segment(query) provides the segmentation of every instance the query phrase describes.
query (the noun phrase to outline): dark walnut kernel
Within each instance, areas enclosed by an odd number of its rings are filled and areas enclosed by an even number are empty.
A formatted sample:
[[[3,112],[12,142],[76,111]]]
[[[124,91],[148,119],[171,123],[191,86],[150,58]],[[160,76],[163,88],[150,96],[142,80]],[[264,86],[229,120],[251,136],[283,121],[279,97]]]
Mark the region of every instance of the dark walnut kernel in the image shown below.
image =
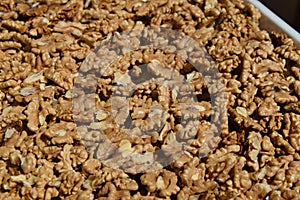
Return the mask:
[[[20,199],[63,199],[76,200],[97,199],[176,199],[180,200],[213,199],[299,199],[300,169],[300,51],[286,34],[261,30],[259,22],[262,13],[252,5],[241,0],[136,0],[132,1],[118,0],[103,1],[99,0],[32,0],[28,1],[0,0],[0,199],[16,200]],[[139,30],[149,26],[171,28],[191,37],[208,51],[223,78],[226,87],[228,124],[217,124],[223,129],[217,144],[212,147],[207,157],[199,158],[206,136],[213,125],[210,121],[214,108],[208,94],[208,85],[200,74],[183,58],[191,45],[186,41],[174,40],[166,52],[153,49],[140,49],[124,56],[111,64],[105,75],[98,80],[95,75],[89,75],[82,87],[88,90],[91,84],[97,85],[98,95],[91,93],[88,100],[73,94],[75,79],[84,60],[102,41],[122,31]],[[187,142],[182,155],[168,166],[153,172],[136,174],[133,167],[127,173],[108,167],[98,158],[109,157],[109,152],[115,150],[108,144],[102,142],[105,138],[97,133],[96,129],[102,129],[104,133],[121,151],[118,160],[110,160],[116,165],[123,161],[130,167],[133,161],[125,158],[130,153],[151,153],[161,148],[171,158],[177,148],[166,148],[171,141]],[[146,73],[168,79],[173,75],[168,72],[168,67],[180,72],[176,79],[186,78],[190,84],[181,91],[175,89],[171,91],[152,82],[142,83],[129,100],[128,110],[125,102],[129,89],[141,83]],[[187,96],[191,87],[200,100],[194,108],[176,103],[179,96]],[[75,114],[84,123],[94,118],[98,122],[77,127],[74,121]],[[115,57],[115,52],[108,49],[97,54],[111,58]],[[111,96],[114,91],[117,114],[111,112]],[[94,70],[93,65],[85,65],[80,69],[86,72]],[[169,42],[151,35],[157,44],[164,44]],[[99,113],[86,113],[94,103]],[[131,45],[139,43],[138,38],[132,38]],[[196,125],[192,122],[198,117],[201,121]],[[186,119],[189,123],[179,124],[181,119]],[[72,113],[73,105],[80,113]],[[76,104],[72,105],[72,98],[76,98]],[[128,126],[128,116],[133,120]],[[173,52],[179,47],[178,56]],[[139,127],[131,130],[130,125]],[[113,87],[123,85],[123,89]],[[153,162],[153,167],[160,166]],[[140,169],[148,169],[141,165]]]

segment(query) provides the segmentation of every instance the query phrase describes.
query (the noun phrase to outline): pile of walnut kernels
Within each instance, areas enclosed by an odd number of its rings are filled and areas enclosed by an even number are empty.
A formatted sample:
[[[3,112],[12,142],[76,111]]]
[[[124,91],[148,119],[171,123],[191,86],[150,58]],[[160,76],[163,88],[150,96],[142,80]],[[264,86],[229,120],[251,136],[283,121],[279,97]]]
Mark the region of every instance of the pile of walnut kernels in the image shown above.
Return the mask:
[[[0,174],[0,199],[44,199],[49,200],[68,199],[72,200],[101,199],[233,199],[298,199],[300,194],[300,107],[300,51],[295,48],[292,40],[283,34],[269,33],[259,28],[260,13],[256,8],[239,0],[135,0],[131,1],[113,0],[1,0],[0,5]],[[222,132],[220,141],[207,157],[201,158],[197,156],[197,134],[186,154],[163,169],[150,173],[137,174],[125,173],[105,166],[89,152],[78,134],[72,112],[72,87],[78,70],[87,55],[110,34],[149,25],[154,27],[165,26],[184,33],[203,45],[214,60],[225,81],[228,98],[228,130]],[[155,141],[143,140],[133,146],[138,151],[153,151]],[[203,115],[204,130],[209,124],[209,112]],[[109,98],[102,95],[98,101],[105,103]],[[209,98],[201,103],[210,108]],[[110,87],[106,87],[102,92],[108,95]],[[180,66],[189,66],[185,61],[180,61]],[[129,140],[122,140],[121,144],[128,143]],[[199,83],[205,89],[205,84]]]

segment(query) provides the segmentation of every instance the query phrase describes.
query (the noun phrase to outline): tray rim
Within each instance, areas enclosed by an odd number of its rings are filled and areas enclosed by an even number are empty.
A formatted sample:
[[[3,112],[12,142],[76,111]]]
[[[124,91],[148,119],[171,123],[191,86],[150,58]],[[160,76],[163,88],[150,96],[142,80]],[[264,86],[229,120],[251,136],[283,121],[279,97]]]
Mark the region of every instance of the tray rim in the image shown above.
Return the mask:
[[[246,0],[244,1],[252,4],[261,11],[262,15],[262,17],[260,21],[260,27],[268,31],[275,31],[285,33],[294,40],[296,46],[300,46],[300,34],[286,22],[276,14],[258,0]],[[272,23],[268,23],[268,21],[270,22]]]

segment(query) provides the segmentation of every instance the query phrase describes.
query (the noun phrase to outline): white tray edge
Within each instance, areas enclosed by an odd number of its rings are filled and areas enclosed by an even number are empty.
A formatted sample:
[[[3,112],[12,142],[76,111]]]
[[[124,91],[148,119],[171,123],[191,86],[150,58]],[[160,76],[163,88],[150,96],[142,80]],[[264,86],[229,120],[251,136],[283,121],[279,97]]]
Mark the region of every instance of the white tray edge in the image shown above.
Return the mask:
[[[260,23],[261,28],[266,30],[269,31],[274,31],[278,32],[285,33],[294,40],[296,46],[300,46],[300,34],[293,28],[283,20],[277,15],[264,5],[260,2],[257,0],[246,0],[246,2],[248,2],[252,4],[261,11],[262,15],[262,17]]]

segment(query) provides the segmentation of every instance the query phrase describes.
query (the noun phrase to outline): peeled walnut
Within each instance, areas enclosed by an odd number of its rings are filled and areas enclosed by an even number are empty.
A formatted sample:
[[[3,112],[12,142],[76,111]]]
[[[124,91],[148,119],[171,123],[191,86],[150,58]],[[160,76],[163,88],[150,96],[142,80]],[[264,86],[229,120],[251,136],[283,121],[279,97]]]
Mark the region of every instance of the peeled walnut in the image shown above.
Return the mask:
[[[295,96],[290,95],[285,92],[279,92],[277,93],[276,93],[275,97],[275,101],[282,104],[297,102],[298,100],[299,99]]]
[[[88,153],[86,149],[84,148],[86,147],[80,146],[76,146],[72,148],[70,152],[70,158],[72,162],[72,166],[75,167],[84,163],[88,157]]]
[[[276,62],[269,60],[262,60],[261,62],[257,64],[255,63],[252,70],[254,74],[258,74],[259,75],[265,72],[283,72],[283,64],[281,63]]]
[[[265,136],[264,135],[261,145],[262,150],[261,153],[262,154],[260,162],[260,166],[264,166],[268,161],[272,160],[272,158],[275,154],[275,148],[272,143],[269,137]]]
[[[0,157],[4,160],[8,160],[10,155],[14,150],[14,149],[13,147],[1,146],[0,149]]]
[[[255,171],[258,170],[259,166],[258,159],[258,154],[260,153],[261,149],[261,143],[262,139],[260,134],[255,132],[250,132],[249,136],[248,137],[249,149],[247,153],[248,159],[247,164],[248,166],[253,168]]]
[[[38,97],[37,96],[33,99],[34,100],[29,103],[28,108],[25,112],[26,113],[29,120],[27,125],[30,130],[33,131],[37,131],[39,127],[39,106],[40,106]]]
[[[133,189],[133,191],[138,189],[138,185],[134,180],[128,179],[126,176],[125,178],[121,178],[114,181],[116,187],[120,188],[122,190],[128,190],[132,191]]]
[[[297,199],[299,191],[299,115],[299,61],[300,51],[286,34],[269,33],[260,28],[259,20],[261,15],[255,7],[240,0],[233,1],[199,0],[162,1],[158,0],[128,1],[106,1],[88,0],[83,2],[65,0],[16,2],[6,0],[0,2],[0,41],[0,143],[0,199],[174,199]],[[190,63],[191,60],[204,68],[218,67],[226,88],[210,86],[210,74],[197,72]],[[177,152],[183,153],[166,169],[148,173],[158,166],[155,153],[159,148],[172,159]],[[95,86],[98,91],[85,95],[73,91],[75,77],[87,75],[78,87],[88,91]],[[147,78],[147,74],[160,76],[166,79],[176,78],[176,81],[165,80],[156,85],[139,84]],[[163,28],[170,28],[193,37],[194,41],[175,37]],[[110,143],[102,142],[106,137],[123,150],[119,155],[109,160],[116,150]],[[113,31],[136,30],[127,37],[121,38],[119,45],[114,43],[122,35]],[[228,124],[209,120],[218,115],[229,117]],[[197,159],[202,148],[207,149],[208,157]],[[145,27],[160,27],[159,31],[145,32]],[[196,102],[187,100],[190,91],[194,92]],[[111,168],[124,166],[127,175]],[[218,91],[228,92],[228,97],[219,98]],[[100,43],[106,45],[106,49],[96,50]],[[118,52],[126,54],[114,62]],[[77,130],[72,117],[81,123]],[[125,104],[124,96],[129,97],[129,106]],[[85,59],[94,48],[93,56]],[[111,162],[102,164],[103,157]],[[217,140],[214,146],[207,140]],[[96,113],[88,112],[95,106]],[[140,169],[144,169],[142,174],[135,174]],[[220,102],[225,111],[219,111]],[[204,47],[200,51],[196,43]],[[115,102],[111,101],[113,95],[117,98]],[[180,100],[186,104],[179,107]],[[128,45],[134,48],[130,53]],[[142,41],[137,38],[144,34]],[[99,133],[98,129],[103,129],[103,134]],[[218,139],[213,137],[220,132]],[[144,157],[135,154],[145,153]],[[135,91],[131,97],[132,87]],[[132,124],[128,122],[131,116]],[[182,145],[184,139],[187,144]]]
[[[114,107],[114,109],[118,109],[115,111],[119,111],[115,114],[115,120],[118,124],[123,125],[126,120],[129,113],[128,105],[126,101],[126,98],[124,97],[114,97],[113,101]]]
[[[267,97],[263,103],[259,106],[258,110],[258,114],[261,116],[270,116],[276,114],[279,110],[280,108],[276,103],[273,98],[269,98]]]
[[[300,98],[300,81],[296,80],[294,83],[294,85],[295,91],[298,97]]]
[[[23,160],[22,159],[21,167],[24,173],[29,173],[33,171],[36,167],[36,161],[37,163],[35,155],[31,153],[29,153],[29,154],[25,156]]]
[[[251,187],[252,183],[250,174],[246,170],[242,170],[242,169],[246,163],[246,158],[242,157],[239,160],[239,161],[235,167],[234,168],[234,179],[233,179],[235,187],[236,187],[242,190],[242,191],[246,191]]]
[[[71,195],[65,198],[66,200],[70,200],[74,199],[79,200],[94,199],[94,193],[93,195],[92,191],[88,190],[82,190],[84,191],[79,191],[77,194]]]
[[[48,68],[50,69],[46,69],[44,73],[46,78],[51,80],[67,90],[72,89],[72,86],[73,80],[75,76],[69,72],[65,69],[62,69],[56,70],[53,68]]]
[[[300,128],[299,120],[300,116],[296,114],[292,113],[291,113],[289,117],[290,117],[290,121],[286,121],[289,123],[286,123],[286,127],[285,134],[286,132],[288,136],[289,134],[289,139],[291,146],[297,150],[299,149],[299,138],[298,134],[297,134]]]
[[[288,141],[283,138],[278,132],[274,131],[271,135],[271,136],[273,143],[282,148],[282,150],[288,152],[289,154],[293,154],[295,153],[295,149],[290,145]]]
[[[178,186],[176,185],[177,181],[177,178],[175,174],[166,170],[164,170],[160,173],[161,172],[153,173],[148,173],[141,176],[141,180],[142,184],[147,186],[147,190],[150,191],[160,191],[160,193],[159,194],[164,197],[171,196],[172,194],[176,194],[179,190]]]
[[[205,179],[205,164],[203,163],[199,164],[199,160],[195,158],[194,159],[187,163],[188,164],[184,166],[184,170],[181,176],[182,179],[184,183],[187,187],[191,188],[191,190],[201,192],[201,191],[205,191],[206,189],[207,188],[203,187],[203,183],[205,182],[204,177]]]
[[[23,114],[23,111],[27,108],[20,106],[11,107],[13,106],[6,106],[2,111],[1,116],[0,114],[0,119],[2,122],[0,126],[2,127],[6,127],[8,123],[9,124],[16,122],[20,120],[24,120],[26,119],[26,115]]]
[[[237,112],[237,110],[230,107],[229,108],[228,110],[229,112],[234,118],[235,123],[236,123],[240,125],[242,125],[247,128],[250,127],[255,130],[262,131],[263,129],[263,128],[257,121],[252,119],[253,118],[246,118],[245,120],[245,117],[243,115],[245,115],[245,113],[241,113],[244,114],[242,115]],[[241,110],[238,111],[241,112]]]
[[[55,188],[47,188],[44,199],[47,200],[51,200],[53,198],[57,197],[59,194],[58,190]]]
[[[94,159],[88,159],[83,165],[83,171],[89,173],[89,174],[93,174],[97,172],[98,168],[99,170],[101,166],[101,164],[99,160],[92,158]]]
[[[101,199],[101,196],[105,198],[105,196],[108,196],[108,198],[115,198],[120,199],[121,197],[126,199],[130,198],[130,191],[126,190],[118,190],[114,184],[110,182],[106,182],[103,187],[99,190],[98,197],[99,195]]]
[[[72,168],[71,153],[72,145],[67,144],[65,145],[64,146],[62,153],[61,151],[58,157],[59,158],[61,159],[62,169],[59,170],[64,171],[64,169],[70,170],[74,169]]]
[[[232,145],[225,148],[221,148],[221,149],[216,151],[216,153],[209,155],[208,160],[206,164],[206,167],[208,171],[208,173],[216,177],[220,181],[225,182],[229,177],[228,172],[234,167],[237,162],[237,156],[232,152],[238,152],[241,148],[237,145]]]
[[[80,188],[84,181],[84,177],[79,173],[77,172],[67,171],[63,173],[62,173],[60,177],[61,182],[60,191],[64,194],[70,194],[73,192],[78,192]]]
[[[272,191],[272,189],[270,185],[263,183],[256,183],[250,190],[246,192],[246,196],[253,198],[262,199],[260,198],[265,198],[270,191]]]

